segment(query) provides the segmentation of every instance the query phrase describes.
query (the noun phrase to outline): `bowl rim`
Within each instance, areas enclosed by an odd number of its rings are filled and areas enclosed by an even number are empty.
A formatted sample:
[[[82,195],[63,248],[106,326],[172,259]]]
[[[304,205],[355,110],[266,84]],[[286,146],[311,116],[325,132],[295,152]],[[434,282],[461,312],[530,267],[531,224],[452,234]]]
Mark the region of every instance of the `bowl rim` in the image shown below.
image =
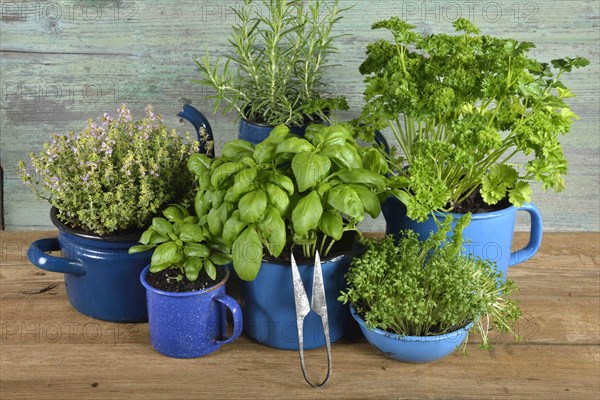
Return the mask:
[[[377,328],[371,329],[366,326],[365,322],[355,309],[353,304],[350,304],[350,310],[352,315],[362,328],[372,333],[392,339],[408,342],[431,342],[444,341],[458,337],[466,331],[467,333],[475,323],[471,322],[465,326],[455,331],[440,335],[424,336],[414,336],[394,334]]]

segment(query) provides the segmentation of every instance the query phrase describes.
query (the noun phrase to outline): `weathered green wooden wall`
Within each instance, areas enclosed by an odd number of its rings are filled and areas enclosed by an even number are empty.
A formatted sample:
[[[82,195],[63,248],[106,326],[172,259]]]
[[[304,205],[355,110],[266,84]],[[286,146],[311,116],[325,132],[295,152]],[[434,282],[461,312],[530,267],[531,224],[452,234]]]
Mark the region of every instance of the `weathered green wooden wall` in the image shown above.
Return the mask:
[[[140,114],[146,104],[152,103],[156,110],[168,116],[167,123],[182,130],[189,129],[174,116],[187,101],[204,111],[213,107],[206,90],[190,81],[198,75],[192,58],[209,50],[215,56],[227,50],[227,35],[235,17],[228,7],[240,5],[241,1],[177,1],[173,0],[103,1],[85,1],[70,0],[66,1],[1,1],[0,46],[1,51],[0,156],[4,172],[4,218],[7,229],[39,229],[51,226],[48,216],[49,205],[36,200],[20,182],[16,174],[16,163],[31,151],[39,151],[51,133],[80,129],[87,118],[114,111],[123,101]],[[564,139],[571,170],[566,191],[557,195],[536,189],[535,200],[545,218],[545,228],[550,231],[573,231],[600,230],[599,203],[599,92],[599,2],[595,0],[568,1],[562,0],[452,1],[342,0],[345,5],[357,4],[346,14],[337,32],[349,34],[339,44],[338,66],[332,73],[333,91],[347,95],[354,113],[361,108],[362,80],[357,68],[363,57],[366,44],[381,35],[370,30],[370,23],[396,14],[432,32],[450,29],[450,21],[460,16],[466,17],[481,27],[484,33],[507,36],[536,43],[535,57],[546,60],[562,56],[586,56],[593,62],[587,69],[575,72],[566,82],[578,95],[572,102],[575,112],[583,118],[574,125],[572,134]],[[234,118],[219,115],[212,117],[219,147],[237,134]],[[368,230],[381,230],[383,226],[381,220],[367,223]]]

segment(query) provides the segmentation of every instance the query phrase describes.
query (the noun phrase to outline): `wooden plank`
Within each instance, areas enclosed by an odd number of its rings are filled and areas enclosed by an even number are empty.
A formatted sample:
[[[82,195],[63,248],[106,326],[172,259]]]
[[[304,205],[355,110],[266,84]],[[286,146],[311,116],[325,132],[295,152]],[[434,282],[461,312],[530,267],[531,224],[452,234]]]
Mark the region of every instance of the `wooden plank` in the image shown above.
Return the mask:
[[[35,201],[32,194],[17,180],[16,162],[27,158],[30,151],[39,151],[51,133],[80,129],[87,118],[114,111],[120,102],[127,102],[137,114],[148,103],[167,116],[166,123],[181,130],[190,129],[186,124],[180,124],[175,115],[185,101],[209,113],[213,104],[207,89],[189,82],[199,75],[191,58],[208,51],[216,56],[227,50],[227,34],[235,18],[226,1],[205,1],[75,2],[70,1],[42,2],[30,1],[2,2],[0,57],[2,73],[0,108],[0,144],[5,175],[5,222],[8,229],[41,229],[51,227],[48,204]],[[435,2],[380,0],[374,2],[341,0],[343,6],[355,5],[345,16],[336,33],[349,35],[340,39],[337,65],[331,72],[331,92],[348,96],[351,111],[340,115],[342,120],[356,116],[362,106],[363,81],[357,69],[363,58],[366,44],[381,37],[382,33],[371,31],[370,26],[374,21],[397,15],[430,32],[451,31],[450,21],[459,16],[468,18],[480,26],[484,33],[512,37],[533,42],[538,46],[533,55],[545,61],[561,56],[583,56],[592,59],[592,65],[565,78],[565,82],[578,96],[571,101],[574,111],[582,117],[574,125],[572,133],[563,139],[571,170],[566,180],[567,190],[559,195],[543,193],[537,184],[534,189],[534,198],[544,216],[546,228],[550,231],[600,231],[600,204],[598,110],[600,63],[597,46],[599,3],[585,0],[530,2],[499,1],[483,2],[440,0]],[[235,115],[210,117],[217,136],[217,149],[237,134]],[[364,223],[364,230],[383,231],[383,219]],[[518,230],[526,230],[526,222],[520,222]]]
[[[183,398],[191,396],[195,398],[254,399],[279,399],[283,398],[306,399],[429,399],[533,398],[540,399],[592,399],[598,392],[598,374],[599,350],[597,346],[500,345],[492,354],[480,352],[470,346],[471,356],[465,357],[457,352],[440,361],[423,365],[414,365],[397,362],[377,353],[366,343],[333,344],[334,372],[330,384],[320,391],[307,388],[299,370],[298,355],[294,352],[269,350],[248,341],[240,341],[244,346],[227,346],[207,357],[190,360],[169,359],[153,352],[147,344],[95,344],[83,346],[63,345],[50,345],[42,352],[36,345],[26,357],[18,346],[3,346],[2,398],[39,399],[123,398],[142,399]],[[308,353],[310,371],[322,372],[323,353],[312,351]]]

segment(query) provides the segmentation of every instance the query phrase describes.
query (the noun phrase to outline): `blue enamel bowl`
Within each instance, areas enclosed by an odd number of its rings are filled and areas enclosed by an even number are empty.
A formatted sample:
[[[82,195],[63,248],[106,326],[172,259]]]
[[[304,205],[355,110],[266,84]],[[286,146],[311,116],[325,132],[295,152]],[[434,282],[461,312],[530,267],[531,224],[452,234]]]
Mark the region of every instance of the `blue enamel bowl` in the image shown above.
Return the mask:
[[[352,315],[359,325],[363,334],[370,344],[382,353],[387,356],[400,361],[412,363],[424,363],[440,359],[450,354],[465,341],[473,324],[472,322],[463,328],[447,334],[435,336],[402,336],[377,329],[371,330],[365,326],[365,322],[358,314],[352,305],[350,308]]]

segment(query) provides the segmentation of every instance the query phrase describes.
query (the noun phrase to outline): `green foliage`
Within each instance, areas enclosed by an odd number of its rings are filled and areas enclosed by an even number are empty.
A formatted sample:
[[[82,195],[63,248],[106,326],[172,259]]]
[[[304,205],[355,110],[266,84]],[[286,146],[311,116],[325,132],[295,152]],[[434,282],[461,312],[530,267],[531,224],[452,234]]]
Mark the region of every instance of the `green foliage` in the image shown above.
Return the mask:
[[[433,210],[449,211],[480,187],[485,203],[494,204],[508,196],[511,203],[519,206],[531,199],[530,181],[540,181],[544,190],[563,191],[567,164],[559,139],[570,130],[575,115],[563,99],[574,96],[560,80],[563,73],[588,65],[589,61],[579,57],[553,60],[550,65],[528,57],[527,53],[535,46],[531,43],[482,35],[476,27],[464,18],[453,23],[459,34],[434,34],[426,36],[415,31],[413,26],[395,17],[374,24],[372,29],[388,29],[394,37],[394,41],[380,40],[367,45],[367,58],[360,67],[360,72],[366,76],[365,105],[360,122],[365,124],[365,132],[390,127],[396,137],[401,155],[390,160],[396,174],[406,179],[395,181],[394,192],[407,206],[409,217],[422,221]],[[510,162],[518,154],[527,160],[524,165],[516,165]]]
[[[338,0],[327,2],[320,0],[311,0],[307,6],[303,0],[244,0],[242,7],[232,7],[239,21],[231,27],[233,31],[229,39],[233,51],[224,56],[225,62],[219,57],[213,64],[208,55],[200,57],[195,61],[202,75],[202,79],[194,81],[215,89],[215,113],[223,101],[228,102],[225,112],[235,109],[240,116],[252,122],[273,125],[285,124],[289,126],[302,125],[308,121],[327,120],[327,112],[338,109],[347,110],[348,106],[344,97],[325,97],[328,87],[324,77],[332,65],[329,60],[337,51],[333,43],[339,36],[333,36],[333,28],[341,18],[340,14],[346,10],[339,7]],[[230,64],[237,66],[234,71]]]
[[[189,155],[198,151],[198,142],[194,141],[186,134],[187,143],[174,130],[170,131],[163,123],[161,115],[155,115],[151,107],[147,106],[145,119],[136,122],[126,106],[119,107],[119,115],[116,119],[106,114],[96,122],[89,120],[86,128],[80,133],[71,132],[65,135],[53,135],[51,142],[44,145],[44,150],[37,156],[31,153],[31,163],[34,170],[29,170],[23,161],[19,163],[20,177],[38,197],[47,200],[58,209],[58,218],[68,226],[89,231],[101,235],[109,234],[121,230],[146,227],[161,208],[174,201],[191,201],[194,180],[185,166]]]
[[[165,218],[154,217],[152,224],[142,235],[140,239],[140,244],[129,249],[130,254],[154,249],[151,261],[150,272],[155,273],[168,269],[176,270],[190,281],[197,281],[200,272],[204,270],[211,279],[215,280],[217,272],[216,267],[231,263],[231,258],[211,233],[206,222],[200,221],[198,217],[192,216],[183,205],[169,205],[162,213]]]
[[[440,335],[458,330],[471,322],[475,322],[475,328],[482,337],[482,348],[490,348],[489,331],[495,329],[516,335],[513,328],[521,313],[518,302],[510,298],[511,293],[518,291],[515,283],[509,280],[503,281],[501,273],[496,270],[494,263],[462,254],[462,231],[470,220],[470,213],[456,223],[451,240],[447,240],[446,236],[451,229],[452,216],[442,223],[440,229],[423,242],[419,240],[418,235],[412,231],[405,231],[397,244],[392,236],[386,236],[383,241],[365,240],[366,252],[360,257],[354,259],[347,274],[349,288],[338,298],[345,303],[351,302],[371,330],[377,328],[400,335],[421,336]]]
[[[356,231],[357,224],[363,220],[366,212],[375,217],[380,213],[379,195],[384,191],[386,168],[373,160],[372,148],[358,146],[351,128],[341,125],[310,125],[303,139],[293,135],[286,126],[277,126],[266,140],[255,146],[237,139],[225,144],[221,156],[212,160],[204,155],[197,154],[190,156],[189,165],[197,180],[198,187],[195,208],[199,221],[207,221],[209,232],[232,252],[234,269],[242,279],[253,280],[258,272],[265,252],[278,258],[286,247],[300,246],[306,257],[313,256],[317,248],[322,256],[326,256],[335,242],[341,239],[345,231]]]

